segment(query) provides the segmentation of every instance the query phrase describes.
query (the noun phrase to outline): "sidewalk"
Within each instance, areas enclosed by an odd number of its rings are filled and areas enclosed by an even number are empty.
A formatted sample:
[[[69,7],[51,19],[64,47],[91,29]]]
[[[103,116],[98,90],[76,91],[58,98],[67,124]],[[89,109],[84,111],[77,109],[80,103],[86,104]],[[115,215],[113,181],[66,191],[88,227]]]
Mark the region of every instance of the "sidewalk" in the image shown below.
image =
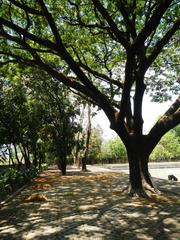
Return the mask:
[[[161,196],[159,200],[154,199],[154,201],[141,200],[137,198],[132,199],[128,197],[122,191],[123,186],[127,184],[128,180],[128,176],[124,174],[107,172],[101,173],[101,169],[95,168],[93,172],[82,173],[74,169],[68,169],[68,176],[62,177],[56,169],[50,169],[42,174],[32,185],[25,189],[10,202],[0,209],[0,239],[5,240],[10,240],[14,239],[21,240],[77,240],[105,240],[120,240],[137,239],[148,240],[152,239],[157,240],[176,240],[180,239],[180,225],[179,221],[180,213],[180,205],[178,195],[172,195],[168,197]],[[42,194],[47,197],[47,201],[37,202],[25,202],[24,199],[35,193]],[[169,185],[167,181],[162,180],[157,183],[162,187],[168,188],[174,192],[173,188],[178,192],[180,185],[176,184]],[[40,190],[38,186],[44,186]]]

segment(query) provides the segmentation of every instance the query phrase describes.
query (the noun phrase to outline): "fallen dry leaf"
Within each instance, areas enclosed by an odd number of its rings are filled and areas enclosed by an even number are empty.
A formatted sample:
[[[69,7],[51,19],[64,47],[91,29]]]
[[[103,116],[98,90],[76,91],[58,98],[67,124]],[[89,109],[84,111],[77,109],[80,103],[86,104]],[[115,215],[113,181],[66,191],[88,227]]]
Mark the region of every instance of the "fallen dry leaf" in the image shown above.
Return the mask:
[[[29,196],[27,196],[21,201],[24,202],[40,202],[47,201],[48,200],[46,196],[43,194],[36,193]]]

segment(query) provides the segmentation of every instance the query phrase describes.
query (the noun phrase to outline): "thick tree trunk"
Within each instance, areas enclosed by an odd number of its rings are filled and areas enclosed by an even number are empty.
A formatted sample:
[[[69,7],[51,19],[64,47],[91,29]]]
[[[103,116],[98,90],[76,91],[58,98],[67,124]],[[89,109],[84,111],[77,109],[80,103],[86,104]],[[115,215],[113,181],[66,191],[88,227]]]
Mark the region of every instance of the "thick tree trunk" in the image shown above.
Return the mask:
[[[141,162],[141,168],[143,180],[143,184],[144,188],[152,192],[156,193],[160,193],[160,192],[157,188],[152,180],[151,176],[148,169],[148,158],[143,158]]]
[[[61,171],[63,176],[67,175],[66,174],[66,161],[64,161],[62,162]]]
[[[143,186],[142,181],[141,169],[141,165],[140,161],[136,155],[137,154],[128,153],[129,169],[129,174],[130,186],[129,193],[130,195],[134,195],[135,194],[140,195],[144,194]]]
[[[130,151],[129,153],[128,151],[129,170],[129,182],[130,180],[129,195],[132,196],[137,195],[143,197],[149,196],[148,195],[149,192],[158,193],[158,191],[154,185],[152,181],[151,177],[149,173],[148,166],[148,158],[147,156],[146,158],[144,153],[138,154],[138,153],[134,151]]]

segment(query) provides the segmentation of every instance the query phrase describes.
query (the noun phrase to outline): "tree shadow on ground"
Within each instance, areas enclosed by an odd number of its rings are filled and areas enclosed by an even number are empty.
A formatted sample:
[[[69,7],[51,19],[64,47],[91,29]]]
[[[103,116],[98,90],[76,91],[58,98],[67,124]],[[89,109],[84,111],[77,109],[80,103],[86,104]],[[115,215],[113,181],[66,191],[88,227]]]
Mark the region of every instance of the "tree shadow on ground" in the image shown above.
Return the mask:
[[[123,186],[127,184],[128,179],[126,175],[109,173],[103,174],[101,173],[97,174],[69,171],[67,177],[60,176],[58,172],[51,169],[51,172],[45,172],[32,184],[50,184],[49,189],[33,189],[31,186],[25,190],[10,203],[0,210],[0,239],[7,240],[16,239],[21,240],[25,239],[27,240],[31,239],[35,240],[56,239],[114,239],[156,239],[160,240],[173,239],[178,239],[178,216],[180,208],[177,196],[155,198],[150,200],[135,198],[132,199],[122,192]],[[46,194],[48,200],[44,202],[23,202],[24,196],[34,193]],[[159,184],[166,187],[166,182],[160,181]]]
[[[159,188],[161,190],[164,192],[168,192],[176,195],[180,194],[180,183],[175,181],[171,181],[158,178],[154,178],[156,184]]]

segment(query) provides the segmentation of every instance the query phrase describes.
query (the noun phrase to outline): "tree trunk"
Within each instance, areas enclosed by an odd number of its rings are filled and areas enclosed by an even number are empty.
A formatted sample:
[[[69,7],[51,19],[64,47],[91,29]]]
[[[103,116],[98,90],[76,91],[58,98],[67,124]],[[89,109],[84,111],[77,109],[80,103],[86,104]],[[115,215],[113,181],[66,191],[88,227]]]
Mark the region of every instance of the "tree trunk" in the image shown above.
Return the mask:
[[[66,158],[61,158],[59,159],[58,159],[57,163],[59,170],[61,170],[62,175],[65,176],[66,174]]]
[[[14,142],[13,144],[15,153],[16,159],[18,163],[18,170],[20,170],[22,164],[20,160],[19,159],[17,148],[16,144]]]
[[[154,193],[158,193],[158,191],[154,185],[151,179],[148,168],[148,157],[145,157],[144,150],[140,150],[143,152],[139,153],[141,152],[138,153],[134,151],[130,151],[128,152],[129,170],[129,182],[130,180],[129,195],[132,196],[136,195],[139,196],[144,197],[148,196],[149,191]]]
[[[86,156],[82,157],[82,171],[87,171],[86,162],[86,157],[84,157]]]
[[[24,159],[25,164],[25,168],[28,169],[30,168],[31,164],[29,157],[28,149],[25,147],[27,146],[25,146],[21,144],[20,146],[19,144],[20,149]]]
[[[129,193],[130,195],[134,195],[135,194],[140,195],[144,193],[142,181],[141,168],[140,159],[139,161],[138,157],[136,153],[132,154],[131,152],[129,153],[128,154],[129,168],[129,172],[130,188]]]
[[[89,146],[91,134],[91,108],[89,104],[88,105],[88,113],[87,117],[88,121],[87,126],[86,141],[85,144],[84,156],[82,158],[82,171],[87,171],[87,169],[86,165],[89,151]]]
[[[63,176],[67,175],[66,174],[66,160],[64,161],[62,161],[61,166],[61,171]]]
[[[36,143],[35,141],[32,145],[33,159],[33,164],[36,168],[38,164],[37,157],[37,148]]]

